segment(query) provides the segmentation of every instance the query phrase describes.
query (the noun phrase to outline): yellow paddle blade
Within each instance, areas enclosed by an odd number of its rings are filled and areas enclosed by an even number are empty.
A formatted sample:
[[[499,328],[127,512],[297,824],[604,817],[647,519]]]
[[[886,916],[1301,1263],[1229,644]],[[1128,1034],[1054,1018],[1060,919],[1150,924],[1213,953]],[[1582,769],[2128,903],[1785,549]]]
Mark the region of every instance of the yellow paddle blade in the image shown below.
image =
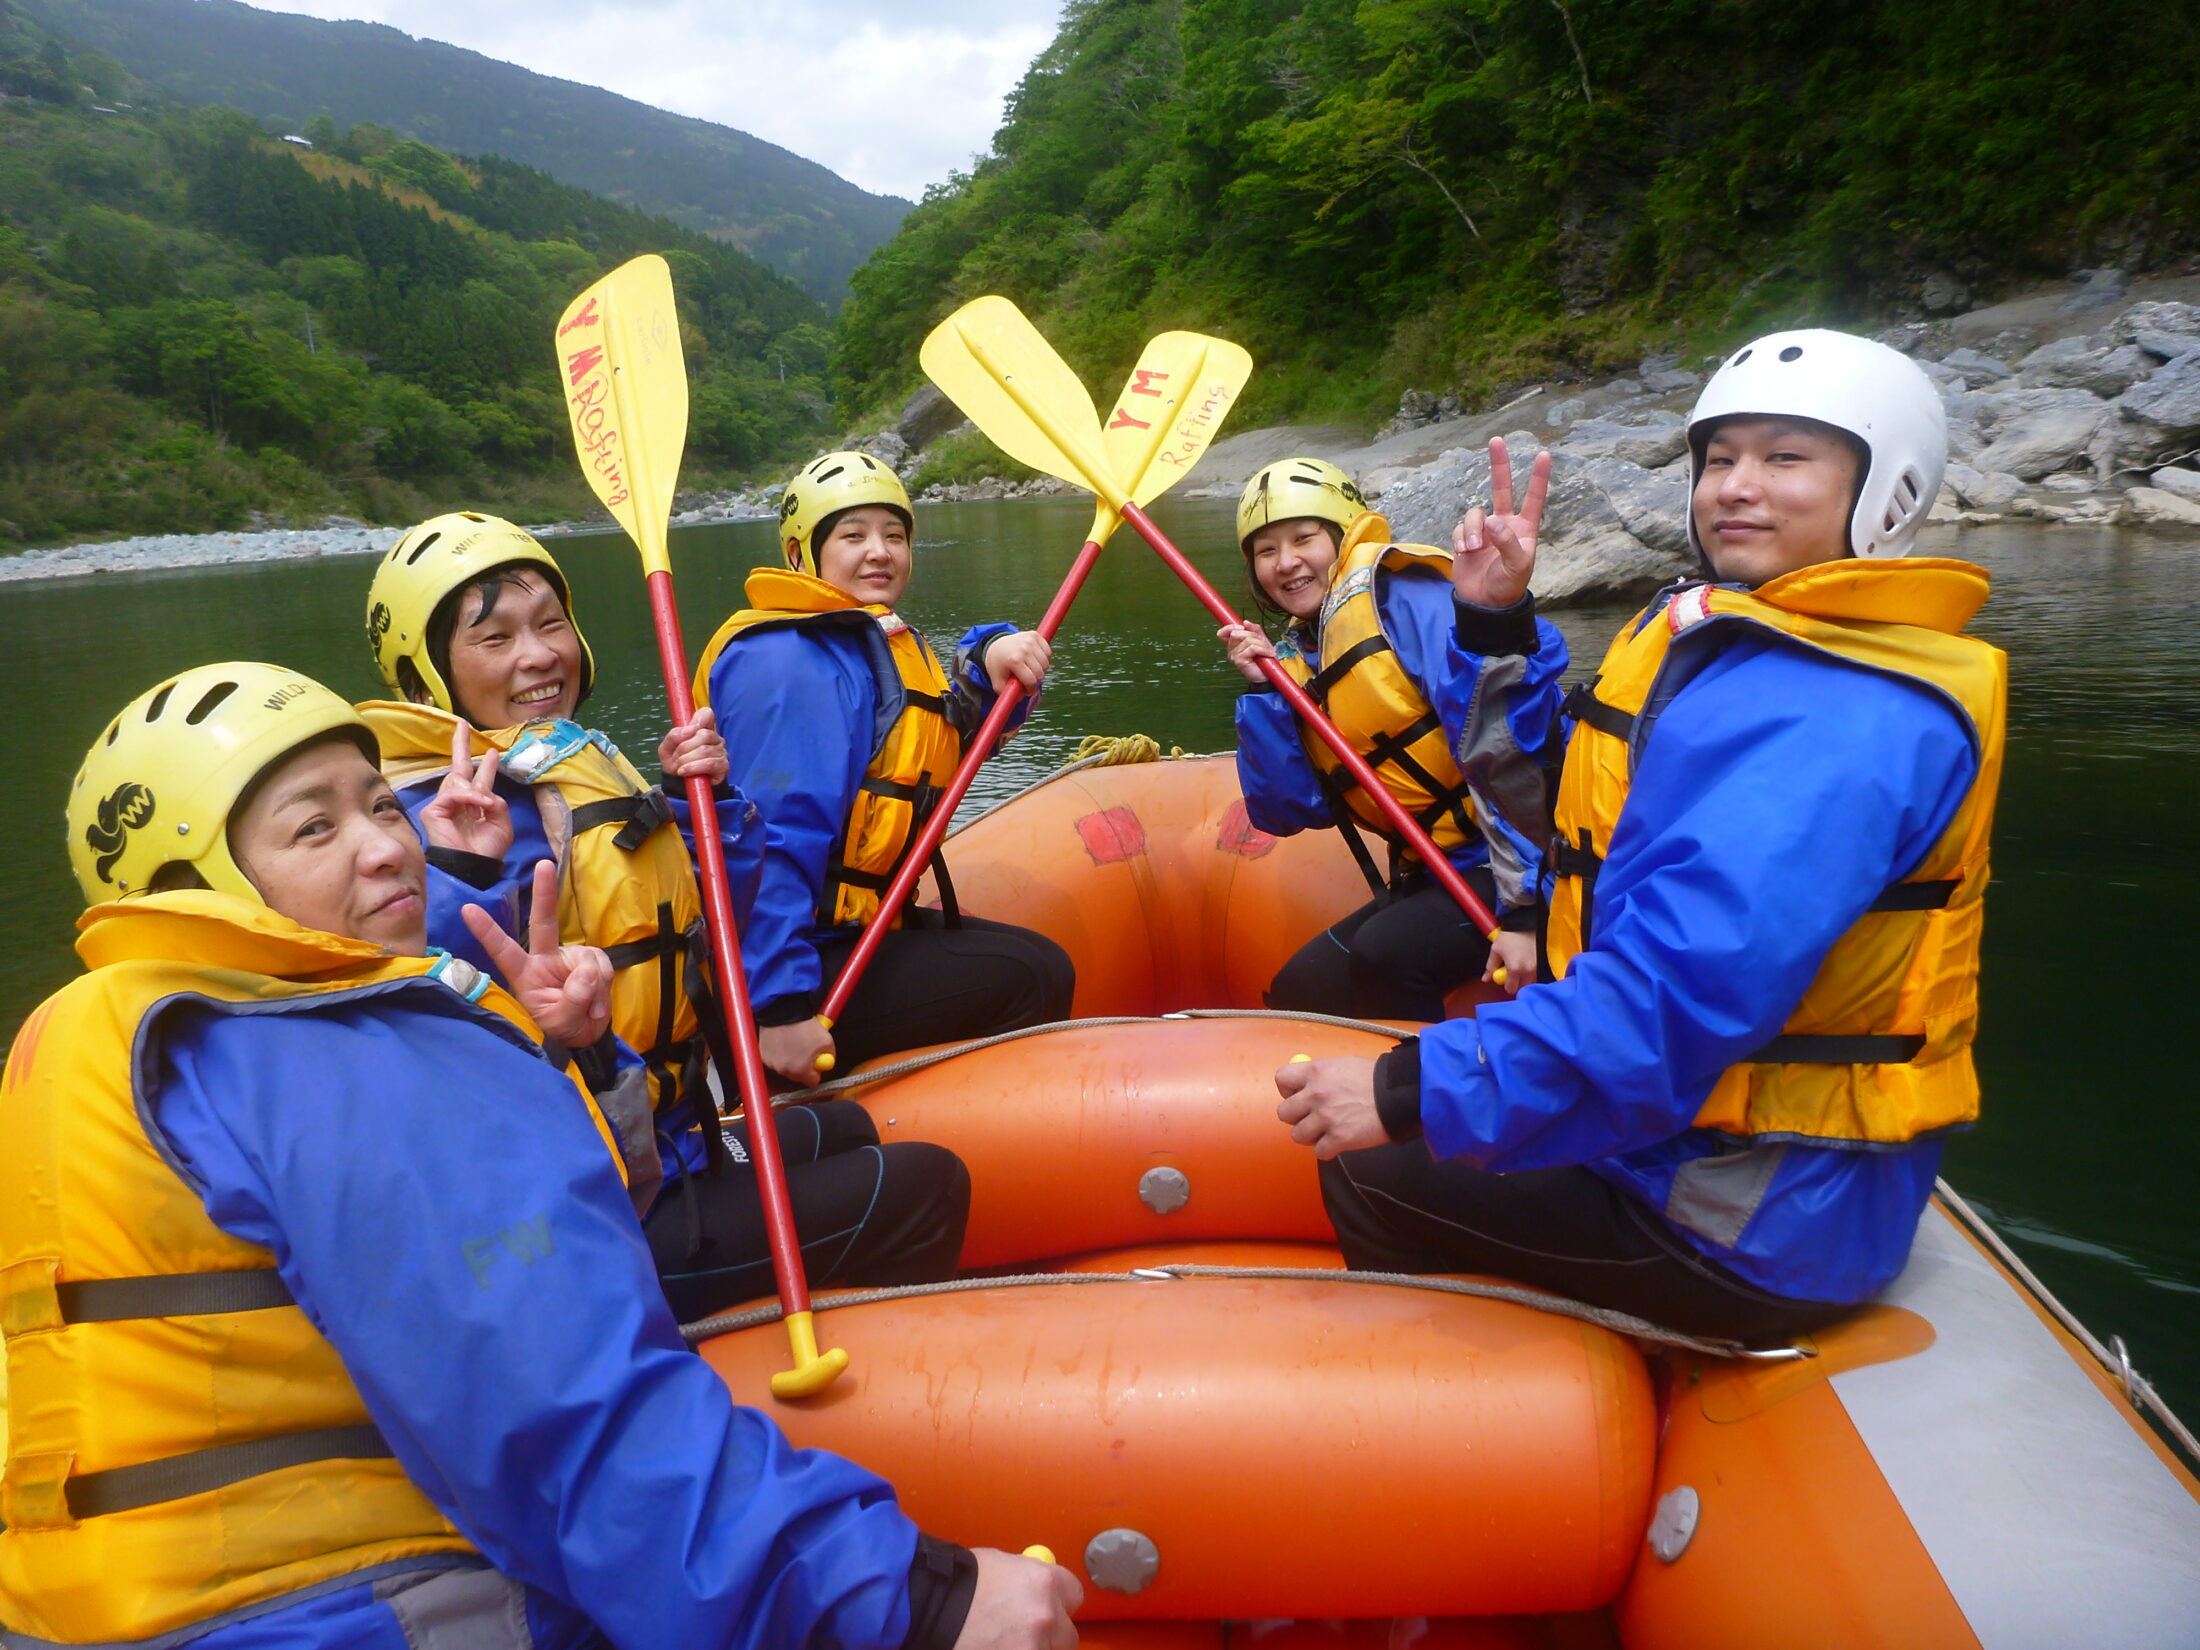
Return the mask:
[[[650,253],[629,261],[581,293],[560,317],[554,341],[580,465],[594,491],[640,550],[646,573],[669,569],[665,538],[683,452],[688,416],[688,390],[669,267],[661,257]]]
[[[1084,488],[1112,505],[1124,499],[1103,450],[1099,420],[1088,390],[1019,309],[1006,298],[988,295],[965,305],[932,331],[919,352],[924,372],[994,444],[1025,465]]]
[[[1205,452],[1252,371],[1252,357],[1238,344],[1198,333],[1168,332],[1149,340],[1103,427],[1103,449],[1113,472],[1132,502],[1143,506],[1182,480]],[[1103,542],[1121,518],[1104,504],[1096,516],[1095,539]]]

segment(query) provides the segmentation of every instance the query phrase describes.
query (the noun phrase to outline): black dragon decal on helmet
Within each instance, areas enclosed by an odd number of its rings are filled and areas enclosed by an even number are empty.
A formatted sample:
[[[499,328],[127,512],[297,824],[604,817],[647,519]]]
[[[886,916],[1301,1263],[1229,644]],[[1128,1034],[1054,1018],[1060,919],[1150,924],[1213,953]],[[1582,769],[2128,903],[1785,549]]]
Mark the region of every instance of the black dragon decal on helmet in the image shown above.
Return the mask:
[[[137,782],[123,782],[98,805],[95,820],[84,829],[87,845],[98,855],[94,869],[99,881],[110,881],[112,868],[125,849],[129,832],[146,824],[154,814],[155,798],[149,787]]]

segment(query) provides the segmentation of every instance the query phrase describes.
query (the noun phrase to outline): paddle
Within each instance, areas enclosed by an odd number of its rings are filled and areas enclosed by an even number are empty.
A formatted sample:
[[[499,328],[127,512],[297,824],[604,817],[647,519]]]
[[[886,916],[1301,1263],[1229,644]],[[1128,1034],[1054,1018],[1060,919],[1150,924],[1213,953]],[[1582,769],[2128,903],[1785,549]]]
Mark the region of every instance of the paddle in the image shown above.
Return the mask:
[[[1139,501],[1116,479],[1087,396],[1065,363],[1016,307],[1004,298],[986,297],[963,307],[927,340],[923,360],[929,374],[936,349],[949,334],[980,370],[949,396],[994,443],[1026,465],[1088,489],[1140,534],[1218,622],[1233,626],[1242,622],[1210,584],[1139,507]],[[1403,841],[1423,860],[1431,875],[1493,942],[1499,929],[1495,917],[1307,693],[1272,659],[1263,659],[1262,673],[1338,758]]]
[[[579,460],[591,486],[640,551],[671,712],[677,724],[694,717],[689,670],[677,617],[667,543],[670,511],[686,435],[688,391],[669,268],[661,256],[645,255],[629,261],[583,292],[560,317],[555,340]],[[738,1091],[745,1111],[773,1266],[795,1367],[771,1377],[772,1392],[781,1399],[812,1395],[828,1386],[848,1364],[844,1350],[819,1353],[804,1269],[749,1001],[710,781],[695,775],[686,779],[712,958],[734,1048]],[[718,1127],[714,1107],[701,1124]]]
[[[1125,493],[1142,504],[1178,481],[1207,446],[1251,370],[1251,359],[1239,345],[1195,333],[1169,332],[1148,342],[1105,426],[1103,450]],[[921,831],[913,842],[817,1016],[828,1029],[837,1021],[899,912],[940,845],[979,767],[997,746],[1026,690],[1014,679],[1002,688]],[[994,396],[994,381],[956,328],[962,317],[1003,300],[981,298],[933,331],[921,356],[927,374],[959,407]],[[1100,502],[1088,537],[1036,629],[1050,643],[1121,517],[1111,504]],[[1046,393],[1063,399],[1066,416],[1098,427],[1090,396],[1066,368],[1046,385]],[[829,1053],[818,1061],[820,1071],[833,1067]],[[1009,313],[1029,331],[1029,323],[1009,305]],[[973,326],[983,330],[987,319],[982,312]]]

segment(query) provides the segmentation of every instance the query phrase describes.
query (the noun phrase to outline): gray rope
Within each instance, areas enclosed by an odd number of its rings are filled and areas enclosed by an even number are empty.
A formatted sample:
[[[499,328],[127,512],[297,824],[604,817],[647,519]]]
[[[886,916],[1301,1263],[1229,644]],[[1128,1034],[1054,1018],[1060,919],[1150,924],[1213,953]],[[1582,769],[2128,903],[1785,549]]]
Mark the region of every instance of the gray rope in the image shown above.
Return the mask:
[[[1115,1273],[1043,1273],[963,1279],[861,1291],[815,1300],[815,1308],[822,1312],[891,1301],[986,1290],[1040,1286],[1154,1282],[1179,1279],[1218,1279],[1337,1282],[1419,1290],[1504,1302],[1594,1325],[1624,1336],[1714,1357],[1785,1361],[1816,1355],[1798,1347],[1758,1351],[1728,1339],[1690,1336],[1624,1313],[1514,1286],[1387,1272],[1266,1267],[1217,1266],[1185,1263]],[[689,1343],[780,1321],[784,1310],[775,1302],[743,1311],[716,1315],[681,1328]]]
[[[1400,1041],[1410,1035],[1394,1026],[1372,1021],[1308,1012],[1271,1010],[1199,1009],[1158,1016],[1111,1016],[1066,1020],[1018,1029],[951,1045],[774,1097],[774,1109],[805,1103],[905,1076],[972,1052],[1059,1031],[1208,1019],[1261,1019],[1294,1021],[1361,1031]]]

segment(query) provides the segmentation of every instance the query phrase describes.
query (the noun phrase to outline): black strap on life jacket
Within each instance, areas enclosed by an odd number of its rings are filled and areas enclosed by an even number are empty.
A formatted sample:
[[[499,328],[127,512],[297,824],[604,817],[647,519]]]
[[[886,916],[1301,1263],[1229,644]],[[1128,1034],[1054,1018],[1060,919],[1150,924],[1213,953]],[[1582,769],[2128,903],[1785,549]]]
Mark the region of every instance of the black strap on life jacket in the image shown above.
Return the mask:
[[[652,788],[629,796],[599,800],[572,808],[570,829],[575,837],[586,831],[615,824],[621,827],[613,844],[626,853],[637,852],[660,827],[673,821],[671,805],[661,787]]]
[[[219,1489],[271,1471],[325,1460],[390,1458],[394,1451],[372,1423],[218,1445],[145,1463],[70,1476],[63,1487],[69,1517],[80,1520],[122,1512]],[[294,1307],[296,1300],[276,1269],[259,1268],[61,1282],[54,1289],[64,1325],[224,1314]]]
[[[1746,1063],[1802,1063],[1835,1065],[1908,1063],[1926,1046],[1924,1035],[1869,1034],[1847,1035],[1781,1034],[1744,1058]]]
[[[909,803],[913,813],[901,853],[885,872],[868,872],[851,867],[845,860],[846,831],[836,838],[830,850],[818,908],[819,921],[831,924],[842,885],[883,895],[901,869],[907,853],[944,796],[944,789],[925,779],[912,783],[892,782],[866,777],[858,788],[874,796]],[[958,930],[962,925],[961,913],[942,846],[934,851],[930,864],[940,888],[947,927]]]
[[[1479,834],[1471,812],[1471,792],[1463,777],[1457,785],[1445,785],[1411,754],[1411,747],[1442,726],[1433,708],[1404,729],[1378,735],[1361,754],[1371,767],[1396,766],[1432,799],[1412,816],[1424,831],[1432,832],[1448,817],[1464,838],[1472,839]],[[1314,674],[1307,683],[1307,694],[1326,712],[1329,692],[1337,682],[1367,658],[1393,649],[1379,632],[1362,639]],[[1342,766],[1322,778],[1334,804],[1358,784]]]
[[[1631,741],[1637,717],[1598,699],[1593,691],[1597,681],[1573,683],[1561,703],[1562,714],[1623,742]]]

